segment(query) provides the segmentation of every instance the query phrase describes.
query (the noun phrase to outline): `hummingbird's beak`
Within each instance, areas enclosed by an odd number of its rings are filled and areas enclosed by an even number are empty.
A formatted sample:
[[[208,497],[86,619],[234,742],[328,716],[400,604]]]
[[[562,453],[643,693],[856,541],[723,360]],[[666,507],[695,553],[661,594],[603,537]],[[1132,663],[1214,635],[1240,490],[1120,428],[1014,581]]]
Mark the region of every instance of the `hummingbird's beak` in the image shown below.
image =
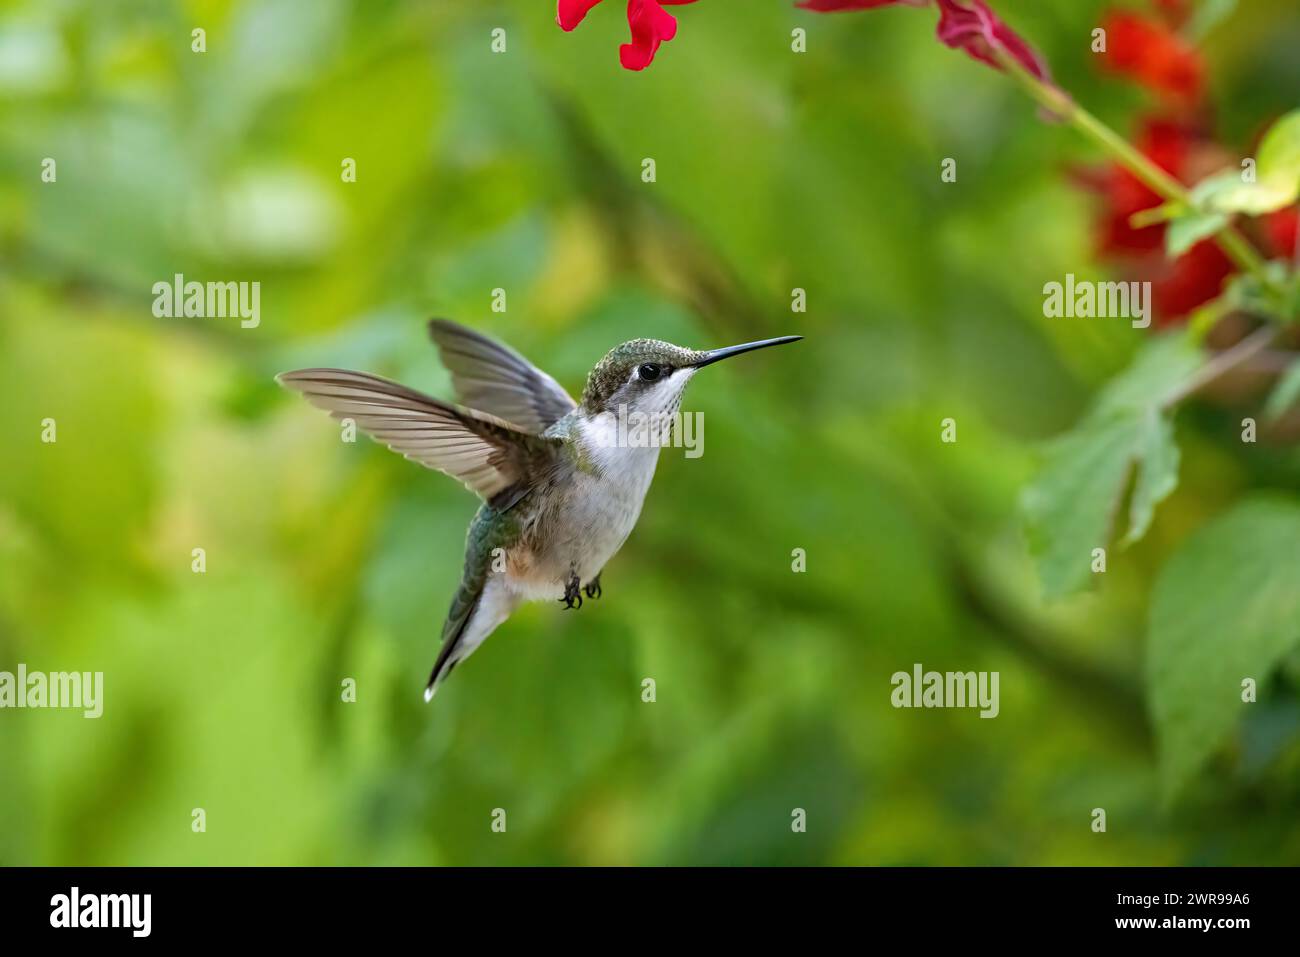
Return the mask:
[[[755,350],[797,341],[804,337],[797,336],[786,336],[763,340],[716,349],[701,353],[701,358],[692,364],[696,369],[730,357]]]

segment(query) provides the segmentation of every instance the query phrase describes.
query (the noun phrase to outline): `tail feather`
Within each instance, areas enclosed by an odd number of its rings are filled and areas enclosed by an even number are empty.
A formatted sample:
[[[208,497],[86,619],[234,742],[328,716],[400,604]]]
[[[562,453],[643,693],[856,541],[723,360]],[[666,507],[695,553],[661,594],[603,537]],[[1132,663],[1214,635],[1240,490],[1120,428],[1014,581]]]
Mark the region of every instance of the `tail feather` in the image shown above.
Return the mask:
[[[425,700],[429,702],[456,665],[474,652],[499,624],[505,621],[519,601],[505,586],[502,579],[490,570],[493,555],[497,550],[511,547],[517,538],[517,527],[513,518],[485,504],[476,515],[467,535],[467,549],[463,576],[452,600],[442,632],[443,642],[425,688]]]
[[[447,622],[444,626],[444,640],[425,687],[424,698],[426,702],[430,702],[441,684],[450,674],[460,659],[457,653],[461,650],[462,640],[468,625],[478,607],[481,591],[468,594],[463,585],[453,601]]]

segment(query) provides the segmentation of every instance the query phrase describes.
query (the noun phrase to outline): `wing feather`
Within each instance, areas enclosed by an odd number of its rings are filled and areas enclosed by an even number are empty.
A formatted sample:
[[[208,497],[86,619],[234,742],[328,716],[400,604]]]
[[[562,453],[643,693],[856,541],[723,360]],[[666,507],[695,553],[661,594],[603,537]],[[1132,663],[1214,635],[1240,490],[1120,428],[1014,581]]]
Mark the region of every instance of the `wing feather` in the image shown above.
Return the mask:
[[[502,418],[533,434],[539,434],[576,407],[576,403],[552,377],[536,367],[516,351],[484,335],[445,319],[434,319],[429,324],[430,334],[439,349],[442,361],[452,374],[454,387],[462,404]]]
[[[337,419],[351,419],[368,435],[409,459],[457,478],[488,502],[503,497],[513,501],[553,457],[557,443],[528,434],[517,426],[494,415],[458,407],[380,377],[346,370],[317,368],[283,373],[276,379]]]

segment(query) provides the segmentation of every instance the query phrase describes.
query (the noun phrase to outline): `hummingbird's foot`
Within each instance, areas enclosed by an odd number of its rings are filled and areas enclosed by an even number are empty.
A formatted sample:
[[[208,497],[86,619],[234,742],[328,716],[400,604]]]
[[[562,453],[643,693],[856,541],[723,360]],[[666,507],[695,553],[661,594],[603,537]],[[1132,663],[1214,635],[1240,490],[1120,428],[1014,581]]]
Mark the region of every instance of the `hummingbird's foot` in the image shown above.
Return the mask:
[[[565,609],[581,608],[583,601],[581,593],[580,582],[576,574],[569,579],[566,586],[564,595],[561,600],[565,605]]]
[[[601,597],[602,593],[600,582],[600,576],[599,574],[585,586],[584,590],[587,597],[593,599],[597,599]]]

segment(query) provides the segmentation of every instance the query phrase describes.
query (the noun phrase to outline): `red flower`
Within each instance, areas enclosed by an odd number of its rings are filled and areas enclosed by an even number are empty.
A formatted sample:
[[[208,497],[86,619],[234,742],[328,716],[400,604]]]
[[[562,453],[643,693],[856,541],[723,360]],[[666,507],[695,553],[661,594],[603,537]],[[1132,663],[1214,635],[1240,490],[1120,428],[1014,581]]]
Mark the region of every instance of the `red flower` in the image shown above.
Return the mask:
[[[571,31],[579,25],[592,8],[601,2],[601,0],[559,0],[557,8],[557,22],[565,32]]]
[[[1300,209],[1293,206],[1269,214],[1264,220],[1264,227],[1271,247],[1275,256],[1293,258],[1297,256],[1297,245],[1300,235]]]
[[[631,32],[631,42],[620,46],[620,60],[625,69],[637,71],[642,70],[651,63],[661,43],[673,39],[677,26],[676,19],[662,9],[662,5],[678,5],[695,2],[695,0],[628,0],[627,16]],[[557,21],[563,30],[572,32],[601,0],[558,0]]]
[[[1160,206],[1164,199],[1124,166],[1114,165],[1106,170],[1101,179],[1101,188],[1106,198],[1106,212],[1102,227],[1101,250],[1102,254],[1126,254],[1158,251],[1163,248],[1163,225],[1135,228],[1129,223],[1134,214]],[[1181,178],[1198,137],[1185,125],[1162,119],[1149,119],[1144,124],[1134,144],[1139,151],[1166,172],[1177,178]]]
[[[1100,223],[1099,252],[1103,257],[1124,265],[1137,279],[1151,281],[1153,306],[1159,324],[1165,324],[1184,316],[1220,295],[1224,281],[1235,271],[1235,266],[1212,239],[1202,240],[1171,263],[1164,254],[1165,224],[1134,228],[1129,221],[1133,214],[1160,206],[1164,199],[1124,167],[1114,165],[1091,179],[1091,185],[1104,196],[1105,204]],[[1155,164],[1184,183],[1196,180],[1222,163],[1220,148],[1184,124],[1164,119],[1146,120],[1134,145]]]
[[[1177,102],[1192,103],[1199,99],[1203,86],[1204,64],[1199,54],[1164,23],[1127,12],[1113,12],[1104,21],[1107,45],[1102,62],[1111,71],[1132,78],[1149,89]]]
[[[1221,294],[1225,280],[1234,273],[1235,267],[1218,245],[1211,238],[1199,242],[1172,262],[1164,260],[1161,266],[1155,267],[1148,277],[1152,283],[1152,302],[1158,326],[1183,317],[1199,307],[1215,299]]]
[[[949,47],[964,50],[973,58],[1000,68],[993,51],[1000,49],[1009,54],[1040,80],[1050,81],[1047,65],[1028,44],[996,16],[982,0],[969,0],[969,5],[959,0],[937,0],[941,14],[937,32],[938,38]]]
[[[982,0],[936,0],[940,10],[937,38],[951,48],[964,50],[974,58],[1001,69],[994,52],[1000,50],[1012,56],[1040,80],[1049,81],[1048,70],[1044,62],[1028,44],[996,16]],[[830,12],[869,9],[900,3],[918,7],[927,5],[930,0],[800,0],[797,6],[820,12]]]

